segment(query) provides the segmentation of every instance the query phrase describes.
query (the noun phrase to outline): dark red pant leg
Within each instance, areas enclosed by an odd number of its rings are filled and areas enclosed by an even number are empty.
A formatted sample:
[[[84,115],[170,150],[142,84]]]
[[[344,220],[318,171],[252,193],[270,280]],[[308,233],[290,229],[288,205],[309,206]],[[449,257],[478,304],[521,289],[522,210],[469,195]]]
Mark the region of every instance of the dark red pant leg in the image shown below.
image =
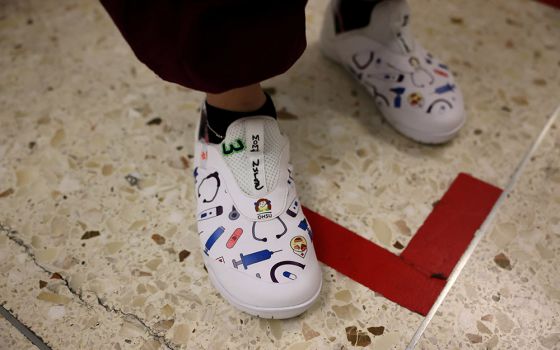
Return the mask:
[[[174,0],[101,0],[101,2],[139,59],[163,79],[190,88],[206,92],[217,93],[259,82],[284,72],[291,67],[301,55],[306,47],[304,10],[307,0]]]

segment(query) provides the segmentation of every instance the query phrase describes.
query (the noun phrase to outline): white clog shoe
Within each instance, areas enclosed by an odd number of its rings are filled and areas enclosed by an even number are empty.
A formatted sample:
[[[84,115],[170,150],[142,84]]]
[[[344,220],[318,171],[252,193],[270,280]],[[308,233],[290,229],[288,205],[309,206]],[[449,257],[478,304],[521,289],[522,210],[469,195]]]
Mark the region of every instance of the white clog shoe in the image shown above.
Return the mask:
[[[456,135],[465,122],[465,116],[462,95],[448,67],[440,62],[415,41],[409,31],[409,9],[405,0],[388,0],[378,3],[372,12],[369,25],[359,29],[337,32],[336,11],[336,0],[332,0],[327,10],[321,35],[320,46],[324,54],[329,58],[342,65],[368,90],[385,119],[396,129],[403,134],[419,142],[432,144],[446,142]]]
[[[277,121],[270,116],[241,118],[228,127],[223,143],[218,145],[205,142],[206,128],[201,128],[195,144],[195,185],[198,207],[197,220],[203,258],[212,283],[224,298],[240,310],[259,317],[280,319],[297,316],[309,308],[319,295],[322,284],[322,275],[312,242],[313,234],[302,211],[289,165],[289,140],[280,133]],[[201,125],[205,125],[205,112],[203,107]]]

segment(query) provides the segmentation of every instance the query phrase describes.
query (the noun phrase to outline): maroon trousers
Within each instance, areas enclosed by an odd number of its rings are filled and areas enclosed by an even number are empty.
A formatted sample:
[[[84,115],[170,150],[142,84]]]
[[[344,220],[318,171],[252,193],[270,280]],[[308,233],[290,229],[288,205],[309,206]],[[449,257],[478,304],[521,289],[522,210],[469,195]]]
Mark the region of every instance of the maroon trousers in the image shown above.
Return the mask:
[[[259,82],[282,73],[289,69],[302,54],[306,46],[304,9],[308,0],[100,0],[138,58],[163,79],[192,89],[213,93],[217,93]]]

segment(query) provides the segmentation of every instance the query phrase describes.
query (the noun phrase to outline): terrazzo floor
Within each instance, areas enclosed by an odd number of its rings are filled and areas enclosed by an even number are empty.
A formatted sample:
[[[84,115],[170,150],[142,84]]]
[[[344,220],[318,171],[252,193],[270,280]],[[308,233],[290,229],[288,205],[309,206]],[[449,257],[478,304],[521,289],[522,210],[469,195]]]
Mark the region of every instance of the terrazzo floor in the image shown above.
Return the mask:
[[[348,349],[352,348],[405,349],[424,319],[322,264],[324,282],[320,300],[305,314],[287,321],[257,319],[232,308],[210,285],[199,250],[192,179],[193,135],[203,95],[160,80],[137,60],[97,1],[0,1],[0,304],[53,349]],[[303,204],[396,254],[403,249],[457,174],[463,171],[505,189],[520,162],[560,103],[560,11],[536,2],[516,0],[464,1],[411,0],[412,24],[421,43],[452,66],[466,98],[468,121],[458,138],[443,146],[426,146],[407,140],[384,122],[366,93],[339,67],[322,57],[316,45],[326,1],[311,0],[307,10],[308,50],[288,73],[265,82],[281,113],[281,127],[290,140],[298,190]],[[512,188],[489,229],[419,341],[418,349],[560,349],[560,278],[556,270],[560,260],[560,121],[554,122]],[[26,349],[35,347],[0,317],[0,349]],[[129,174],[140,180],[135,186],[126,180]]]

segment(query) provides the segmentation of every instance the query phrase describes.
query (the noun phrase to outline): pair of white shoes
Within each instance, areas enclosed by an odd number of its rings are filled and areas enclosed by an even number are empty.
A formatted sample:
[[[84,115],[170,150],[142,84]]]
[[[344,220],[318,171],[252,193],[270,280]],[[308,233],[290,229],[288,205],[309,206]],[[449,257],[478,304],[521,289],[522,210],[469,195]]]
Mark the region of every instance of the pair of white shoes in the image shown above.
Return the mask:
[[[198,205],[197,221],[204,261],[213,284],[223,297],[239,309],[253,315],[268,318],[289,318],[300,314],[310,307],[320,294],[322,283],[321,271],[313,245],[313,233],[302,211],[296,190],[289,161],[289,141],[281,133],[275,119],[267,116],[242,118],[228,126],[224,141],[218,145],[205,142],[205,111],[203,110],[195,147],[195,187]],[[405,0],[388,0],[378,4],[372,13],[370,24],[364,28],[336,34],[334,24],[334,0],[326,13],[321,42],[321,47],[325,54],[348,69],[372,95],[384,117],[399,131],[412,139],[426,143],[440,143],[452,139],[464,123],[463,103],[461,94],[448,69],[413,40],[408,29],[409,10]]]

